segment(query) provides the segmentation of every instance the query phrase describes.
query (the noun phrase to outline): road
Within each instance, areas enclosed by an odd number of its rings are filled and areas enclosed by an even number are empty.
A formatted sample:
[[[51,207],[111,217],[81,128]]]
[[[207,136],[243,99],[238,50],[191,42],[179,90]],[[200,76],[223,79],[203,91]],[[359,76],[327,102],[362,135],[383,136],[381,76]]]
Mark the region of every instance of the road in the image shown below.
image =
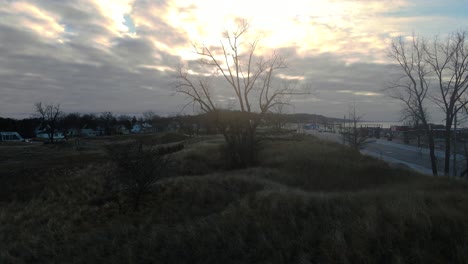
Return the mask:
[[[361,151],[361,153],[381,159],[389,163],[406,166],[421,173],[432,175],[431,164],[428,149],[398,143],[384,139],[370,139]],[[306,133],[314,135],[322,139],[328,140],[340,143],[344,143],[341,135],[337,133],[319,132],[311,130],[306,130]],[[438,164],[439,175],[443,175],[443,171],[444,153],[441,151],[436,151],[436,155]],[[457,168],[458,176],[465,168],[465,159],[463,155],[457,155]]]

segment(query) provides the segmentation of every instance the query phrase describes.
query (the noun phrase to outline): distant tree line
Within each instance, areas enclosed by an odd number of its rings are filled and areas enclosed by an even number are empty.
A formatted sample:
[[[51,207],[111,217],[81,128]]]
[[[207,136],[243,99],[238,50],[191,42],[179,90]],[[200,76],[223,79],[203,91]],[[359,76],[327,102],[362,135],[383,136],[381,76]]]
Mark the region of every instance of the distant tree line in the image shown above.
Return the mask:
[[[151,116],[151,118],[147,118],[124,115],[117,115],[110,112],[104,112],[99,114],[89,113],[84,114],[80,113],[69,113],[67,114],[61,113],[56,117],[56,121],[53,125],[54,129],[61,132],[66,132],[72,129],[93,129],[95,130],[99,128],[103,130],[103,135],[110,135],[118,133],[116,129],[118,127],[123,127],[130,130],[135,124],[147,122],[157,129],[165,130],[175,117],[162,117],[155,115]],[[35,131],[46,129],[47,126],[51,127],[50,117],[39,115],[33,115],[33,117],[21,119],[5,118],[0,117],[0,131],[14,131],[19,133],[26,138],[31,138],[35,136]]]
[[[17,120],[19,119],[5,118],[0,117],[0,131],[13,131],[17,132],[26,138],[30,138],[34,137],[34,131],[36,127],[40,125],[40,119],[38,118],[28,118]]]
[[[155,132],[162,132],[170,130],[174,130],[190,136],[202,134],[215,134],[219,133],[214,116],[204,113],[196,115],[181,115],[165,117],[158,115],[151,111],[147,111],[142,114],[142,116],[118,115],[111,112],[96,113],[62,113],[57,120],[56,129],[62,132],[66,132],[72,129],[80,129],[84,128],[96,130],[97,128],[103,129],[103,135],[111,135],[118,134],[117,127],[124,127],[129,130],[136,124],[149,123]],[[280,130],[284,128],[287,123],[318,123],[325,124],[335,120],[320,115],[310,114],[289,114],[267,113],[264,118],[263,125],[275,129]],[[25,138],[35,138],[35,129],[41,129],[43,125],[43,118],[36,116],[22,119],[4,118],[0,117],[0,131],[12,131],[17,132]],[[225,111],[232,112],[235,116],[235,111]]]

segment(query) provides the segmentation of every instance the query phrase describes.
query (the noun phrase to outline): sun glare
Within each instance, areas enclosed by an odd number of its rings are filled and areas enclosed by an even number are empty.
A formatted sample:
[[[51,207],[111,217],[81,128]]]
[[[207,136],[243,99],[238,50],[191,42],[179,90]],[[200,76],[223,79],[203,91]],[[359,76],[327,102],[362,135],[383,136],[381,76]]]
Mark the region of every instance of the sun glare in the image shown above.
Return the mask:
[[[261,38],[261,45],[268,51],[282,47],[295,47],[299,55],[306,55],[329,52],[335,52],[344,55],[352,53],[368,54],[372,48],[381,49],[386,45],[379,34],[383,33],[375,27],[371,29],[370,24],[377,24],[374,14],[407,4],[404,0],[392,1],[391,8],[381,1],[352,1],[338,2],[329,0],[323,1],[307,1],[291,0],[286,4],[281,2],[240,0],[232,2],[213,0],[199,1],[187,0],[185,1],[173,1],[168,4],[168,8],[164,18],[170,25],[183,31],[191,41],[208,45],[218,45],[222,31],[236,27],[234,21],[239,18],[246,18],[252,25],[251,35]],[[187,47],[172,47],[178,50],[173,52],[187,59],[193,58],[190,54],[179,49],[187,49]],[[362,38],[358,37],[365,32],[369,35]],[[393,32],[391,28],[386,28],[389,32]]]
[[[116,32],[125,33],[129,31],[129,28],[125,24],[125,15],[131,13],[134,0],[95,0],[94,2],[100,10],[102,15],[108,18],[112,23],[108,25],[110,30]]]

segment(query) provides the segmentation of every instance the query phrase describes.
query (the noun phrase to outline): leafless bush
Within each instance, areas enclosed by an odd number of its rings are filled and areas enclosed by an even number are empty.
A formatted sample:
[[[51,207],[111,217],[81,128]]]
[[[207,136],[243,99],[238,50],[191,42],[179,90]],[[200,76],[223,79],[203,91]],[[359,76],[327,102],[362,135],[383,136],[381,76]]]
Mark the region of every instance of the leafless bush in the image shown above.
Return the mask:
[[[125,195],[132,204],[135,211],[139,211],[144,195],[150,191],[153,184],[167,174],[170,162],[169,154],[181,150],[184,146],[181,144],[174,145],[163,147],[159,147],[154,145],[144,146],[140,141],[131,141],[133,142],[110,145],[107,147],[107,151],[112,161],[116,167],[116,171],[114,175],[118,192]]]

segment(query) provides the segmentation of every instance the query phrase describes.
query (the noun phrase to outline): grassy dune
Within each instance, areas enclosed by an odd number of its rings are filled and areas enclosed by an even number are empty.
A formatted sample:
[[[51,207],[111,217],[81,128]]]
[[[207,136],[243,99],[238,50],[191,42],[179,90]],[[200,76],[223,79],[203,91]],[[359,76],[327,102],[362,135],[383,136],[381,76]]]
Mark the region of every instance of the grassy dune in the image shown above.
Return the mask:
[[[183,151],[173,154],[176,161],[172,176],[159,181],[145,200],[145,205],[139,213],[127,210],[121,215],[113,202],[95,203],[96,199],[106,196],[105,179],[107,174],[112,173],[112,168],[101,146],[106,142],[88,141],[81,150],[64,146],[59,150],[42,145],[31,147],[30,158],[25,159],[23,155],[9,155],[15,159],[0,163],[2,194],[0,201],[0,263],[343,263],[468,263],[468,185],[458,180],[429,177],[401,169],[394,169],[380,161],[360,154],[337,144],[320,141],[312,137],[292,137],[287,139],[264,142],[260,154],[260,166],[242,170],[225,170],[218,139],[189,144]],[[56,157],[52,163],[36,161],[44,153]],[[0,146],[0,154],[7,148],[13,154],[16,146]],[[31,173],[22,172],[22,167],[30,168]],[[22,166],[16,166],[15,160],[21,161]]]

